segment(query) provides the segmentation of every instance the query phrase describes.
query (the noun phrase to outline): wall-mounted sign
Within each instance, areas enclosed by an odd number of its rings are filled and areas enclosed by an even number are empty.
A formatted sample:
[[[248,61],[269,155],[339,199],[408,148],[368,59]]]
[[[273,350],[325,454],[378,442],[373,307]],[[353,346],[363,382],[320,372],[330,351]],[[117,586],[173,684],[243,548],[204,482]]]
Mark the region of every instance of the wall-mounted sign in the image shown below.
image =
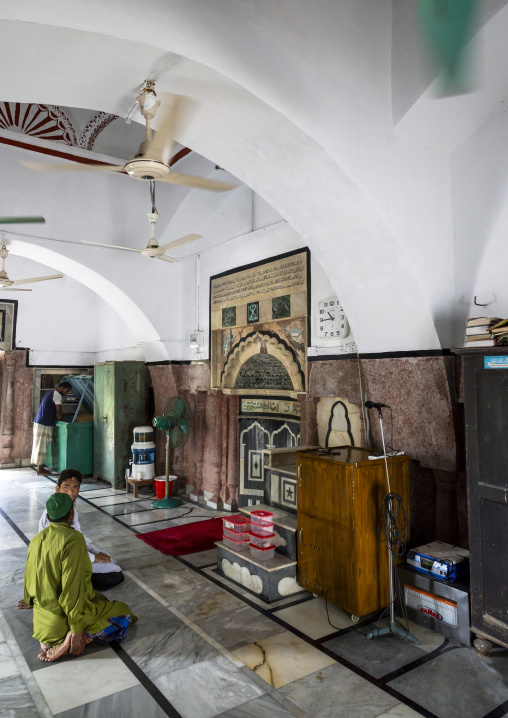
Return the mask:
[[[508,356],[484,356],[484,369],[508,369]]]
[[[296,416],[300,416],[300,404],[296,401],[277,399],[241,399],[241,413],[259,413],[282,414]]]

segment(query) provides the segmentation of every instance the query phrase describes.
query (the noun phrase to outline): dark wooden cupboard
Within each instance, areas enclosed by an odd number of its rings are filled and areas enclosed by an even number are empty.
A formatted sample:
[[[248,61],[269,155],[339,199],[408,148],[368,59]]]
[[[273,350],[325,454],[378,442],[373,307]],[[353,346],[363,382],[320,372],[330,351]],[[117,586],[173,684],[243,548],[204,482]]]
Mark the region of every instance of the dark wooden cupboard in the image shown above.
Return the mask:
[[[297,469],[298,582],[303,588],[327,599],[355,616],[362,616],[389,605],[388,554],[386,544],[379,539],[380,511],[383,499],[388,492],[384,460],[368,460],[371,450],[352,447],[338,447],[334,453],[326,454],[315,451],[298,453]],[[402,497],[409,518],[408,455],[387,460],[391,475],[391,489]]]
[[[491,640],[508,647],[508,368],[486,368],[486,359],[508,356],[508,347],[503,349],[463,351],[466,443],[471,584],[471,629],[478,637]]]

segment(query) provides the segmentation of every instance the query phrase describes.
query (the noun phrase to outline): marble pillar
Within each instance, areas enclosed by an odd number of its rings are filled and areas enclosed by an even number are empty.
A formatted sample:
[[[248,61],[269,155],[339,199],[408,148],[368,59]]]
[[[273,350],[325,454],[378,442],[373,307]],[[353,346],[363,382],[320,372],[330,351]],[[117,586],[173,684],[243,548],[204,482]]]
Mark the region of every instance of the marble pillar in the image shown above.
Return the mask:
[[[192,394],[189,389],[183,389],[180,393],[187,403],[189,407],[190,414],[189,427],[189,438],[186,443],[183,450],[183,455],[184,473],[186,485],[186,493],[191,494],[194,489],[194,472],[195,466],[194,462],[196,433],[195,425],[196,413],[196,399],[195,394]]]
[[[238,430],[239,398],[236,396],[231,396],[227,397],[229,407],[228,416],[227,466],[227,498],[224,506],[224,510],[237,511],[238,509],[239,462],[238,459],[239,452],[238,441]]]
[[[5,388],[4,399],[2,409],[2,466],[14,466],[12,455],[14,436],[14,384],[16,360],[14,351],[5,355],[4,362],[4,384]]]
[[[210,461],[210,477],[208,485],[212,495],[207,501],[208,506],[215,509],[222,509],[223,505],[221,498],[221,485],[223,445],[223,406],[224,396],[220,390],[212,389],[208,396],[209,407],[208,414],[211,420],[210,430],[208,434],[207,450],[209,451]]]
[[[194,469],[194,489],[189,498],[195,501],[203,501],[203,471],[204,449],[204,442],[206,430],[206,409],[207,389],[203,387],[198,387],[196,395],[195,428],[195,437],[194,446],[195,450]]]
[[[433,469],[433,471],[437,486],[436,509],[436,523],[435,527],[436,539],[454,545],[460,544],[458,513],[457,490],[457,485],[460,472],[446,471],[438,469]]]
[[[185,492],[186,480],[185,481],[184,451],[185,446],[188,442],[188,438],[184,447],[177,448],[172,451],[172,474],[177,476],[178,478],[173,487],[173,493],[176,494]],[[178,395],[185,399],[183,391],[179,391]]]
[[[320,397],[311,397],[306,394],[298,394],[297,398],[300,404],[300,446],[319,446],[317,419],[317,403]]]

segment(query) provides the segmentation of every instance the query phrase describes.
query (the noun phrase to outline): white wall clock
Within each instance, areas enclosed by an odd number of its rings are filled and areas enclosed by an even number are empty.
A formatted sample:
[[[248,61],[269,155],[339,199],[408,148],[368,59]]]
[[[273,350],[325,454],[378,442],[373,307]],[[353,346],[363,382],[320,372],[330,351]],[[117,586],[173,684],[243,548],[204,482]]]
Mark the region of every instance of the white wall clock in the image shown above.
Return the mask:
[[[337,297],[321,300],[318,304],[317,327],[318,338],[327,340],[347,337],[350,331],[348,321],[344,311]]]

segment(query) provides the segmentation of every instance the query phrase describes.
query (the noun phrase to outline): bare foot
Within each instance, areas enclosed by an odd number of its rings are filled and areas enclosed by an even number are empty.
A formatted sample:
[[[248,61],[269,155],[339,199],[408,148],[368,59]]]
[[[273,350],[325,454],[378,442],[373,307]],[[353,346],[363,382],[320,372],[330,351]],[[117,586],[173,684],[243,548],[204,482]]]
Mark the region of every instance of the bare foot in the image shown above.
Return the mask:
[[[41,660],[43,660],[47,650],[49,649],[49,645],[44,643],[40,642],[41,653],[38,654],[38,658]]]
[[[62,643],[56,646],[51,647],[47,647],[46,650],[42,650],[38,656],[40,660],[48,662],[52,662],[56,660],[69,652],[70,645],[71,639],[71,632],[69,631],[66,637]],[[46,644],[41,644],[41,648]]]

